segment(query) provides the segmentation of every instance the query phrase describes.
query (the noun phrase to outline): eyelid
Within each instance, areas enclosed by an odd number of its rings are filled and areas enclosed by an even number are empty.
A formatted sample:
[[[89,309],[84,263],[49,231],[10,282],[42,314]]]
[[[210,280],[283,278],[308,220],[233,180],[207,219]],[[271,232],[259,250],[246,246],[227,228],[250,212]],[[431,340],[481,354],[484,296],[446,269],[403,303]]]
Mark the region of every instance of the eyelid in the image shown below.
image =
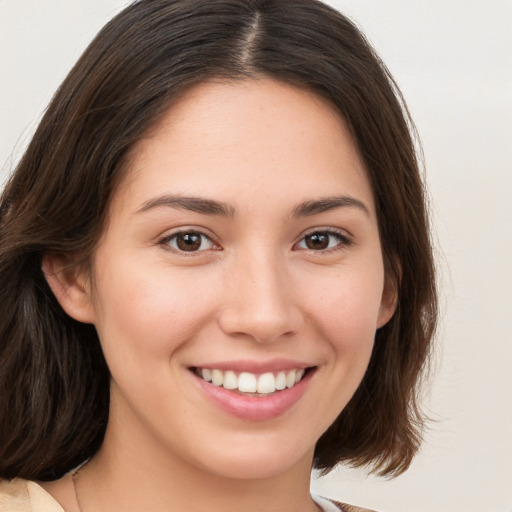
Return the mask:
[[[183,226],[167,232],[159,237],[157,241],[157,245],[168,251],[185,256],[191,256],[203,253],[209,250],[221,250],[222,248],[213,235],[202,228],[191,226],[182,227]],[[189,252],[180,250],[169,245],[169,241],[181,234],[198,234],[210,241],[214,247]]]
[[[299,239],[294,243],[293,248],[297,248],[298,244],[304,241],[307,237],[317,233],[330,235],[336,237],[340,242],[333,247],[318,250],[310,249],[306,247],[297,249],[300,250],[308,251],[312,253],[324,254],[345,249],[355,243],[352,235],[341,229],[332,227],[316,227],[309,229],[303,233]]]
[[[157,245],[161,246],[165,250],[186,256],[191,256],[203,253],[209,250],[222,250],[222,248],[214,235],[203,228],[192,226],[181,227],[169,231],[161,236],[157,239]],[[316,227],[306,230],[301,236],[293,245],[292,249],[309,251],[315,253],[323,254],[344,249],[355,243],[352,236],[345,230],[332,227]],[[181,234],[191,234],[189,233],[198,234],[207,239],[214,247],[192,251],[183,251],[169,246],[169,241]],[[333,247],[316,250],[305,247],[301,249],[297,247],[299,243],[303,242],[305,238],[317,233],[331,235],[340,241]]]

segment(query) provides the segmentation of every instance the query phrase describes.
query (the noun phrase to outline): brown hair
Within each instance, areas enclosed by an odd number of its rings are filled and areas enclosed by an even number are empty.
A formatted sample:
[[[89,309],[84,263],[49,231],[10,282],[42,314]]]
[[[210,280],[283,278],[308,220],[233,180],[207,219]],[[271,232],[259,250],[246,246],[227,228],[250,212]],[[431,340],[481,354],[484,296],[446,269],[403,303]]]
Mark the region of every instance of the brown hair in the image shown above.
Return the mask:
[[[437,310],[433,263],[423,189],[414,148],[413,124],[392,77],[357,28],[337,11],[315,0],[139,0],[128,7],[103,28],[68,75],[51,102],[27,150],[2,194],[0,209],[0,478],[55,479],[94,454],[101,444],[108,419],[109,374],[94,326],[79,323],[65,314],[51,292],[40,267],[44,254],[78,255],[86,265],[103,230],[109,203],[121,178],[130,149],[177,97],[192,85],[213,78],[234,80],[264,76],[307,88],[331,102],[346,120],[364,161],[375,198],[387,277],[398,289],[398,308],[391,321],[377,332],[373,354],[366,375],[351,401],[317,443],[314,466],[326,472],[340,462],[369,466],[380,474],[399,474],[407,468],[419,446],[424,419],[417,405],[418,385],[433,336]]]

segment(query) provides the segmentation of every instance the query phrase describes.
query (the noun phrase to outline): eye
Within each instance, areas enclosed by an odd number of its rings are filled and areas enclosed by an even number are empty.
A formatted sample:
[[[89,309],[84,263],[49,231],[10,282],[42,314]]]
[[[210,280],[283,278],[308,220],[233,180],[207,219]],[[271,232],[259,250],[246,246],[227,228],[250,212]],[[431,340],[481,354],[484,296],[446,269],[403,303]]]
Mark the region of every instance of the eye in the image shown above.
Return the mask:
[[[162,245],[167,246],[172,250],[179,252],[186,252],[190,253],[203,251],[216,248],[217,247],[207,235],[199,231],[191,230],[189,231],[181,231],[165,237],[159,243]]]
[[[340,232],[329,230],[325,230],[321,231],[316,231],[308,234],[297,243],[295,247],[299,249],[303,249],[320,252],[346,247],[351,244],[351,240],[346,236]]]

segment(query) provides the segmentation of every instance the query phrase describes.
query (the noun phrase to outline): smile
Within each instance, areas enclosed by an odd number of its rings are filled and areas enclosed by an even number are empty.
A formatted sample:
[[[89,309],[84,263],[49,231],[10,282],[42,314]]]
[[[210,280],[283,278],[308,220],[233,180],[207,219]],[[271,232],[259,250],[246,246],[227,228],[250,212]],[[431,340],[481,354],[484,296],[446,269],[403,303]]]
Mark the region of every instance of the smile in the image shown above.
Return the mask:
[[[279,361],[275,360],[261,364],[243,361],[214,364],[210,368],[202,366],[188,367],[203,396],[211,403],[219,407],[222,411],[245,421],[265,421],[277,418],[293,408],[306,392],[317,370],[317,366],[308,366],[301,364],[290,364],[290,361]]]
[[[242,372],[238,373],[232,370],[223,371],[219,369],[195,368],[194,373],[205,381],[210,382],[215,386],[253,396],[267,395],[283,390],[292,388],[301,381],[306,371],[304,368],[300,368],[276,372],[269,372],[258,374],[247,372]]]

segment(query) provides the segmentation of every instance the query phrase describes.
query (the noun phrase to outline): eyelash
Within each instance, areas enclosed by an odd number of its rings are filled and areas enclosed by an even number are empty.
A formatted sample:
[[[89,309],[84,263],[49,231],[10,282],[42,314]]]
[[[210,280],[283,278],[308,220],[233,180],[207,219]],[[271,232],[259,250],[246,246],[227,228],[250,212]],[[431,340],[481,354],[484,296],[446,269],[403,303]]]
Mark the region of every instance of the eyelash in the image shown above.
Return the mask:
[[[198,229],[188,229],[178,231],[163,237],[158,241],[158,245],[163,246],[165,250],[173,251],[187,256],[202,252],[210,249],[219,250],[218,244],[213,240],[211,236]],[[293,247],[294,249],[310,251],[314,253],[326,254],[347,248],[353,244],[353,240],[345,234],[339,231],[331,229],[317,229],[304,235]],[[180,235],[183,236],[198,236],[202,239],[198,248],[199,250],[194,250],[188,251],[170,245],[172,240],[177,240]],[[316,250],[309,247],[298,247],[302,243],[306,244],[307,237],[312,237],[315,235],[326,236],[331,240],[328,240],[328,247],[322,249]],[[205,241],[209,242],[212,246],[205,249],[200,249]],[[336,240],[335,245],[329,247],[333,238]]]
[[[165,236],[158,241],[158,245],[160,245],[166,250],[172,251],[184,255],[192,255],[196,253],[203,252],[207,249],[196,250],[188,251],[181,249],[178,247],[173,247],[169,244],[174,240],[177,240],[179,236],[188,236],[193,235],[199,236],[201,240],[200,244],[202,245],[205,241],[209,242],[213,246],[208,248],[208,249],[212,249],[216,248],[218,251],[218,246],[211,236],[198,229],[188,229],[184,230],[180,230],[171,234]]]
[[[334,238],[336,241],[335,245],[322,249],[317,250],[306,247],[301,247],[300,250],[307,250],[314,253],[327,254],[347,248],[353,244],[353,240],[343,232],[332,229],[316,229],[304,235],[294,246],[295,247],[302,243],[306,243],[307,238],[316,235],[328,236],[328,246]]]

